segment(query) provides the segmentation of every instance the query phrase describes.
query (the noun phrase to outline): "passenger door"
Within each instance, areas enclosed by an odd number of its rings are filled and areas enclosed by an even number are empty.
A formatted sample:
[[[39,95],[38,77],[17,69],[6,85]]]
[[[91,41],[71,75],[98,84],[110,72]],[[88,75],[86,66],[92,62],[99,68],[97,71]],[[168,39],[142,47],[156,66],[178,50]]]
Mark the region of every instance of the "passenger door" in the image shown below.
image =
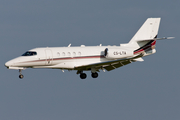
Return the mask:
[[[48,65],[51,65],[53,61],[53,59],[52,50],[48,49],[45,50],[46,56],[46,63],[44,64]]]

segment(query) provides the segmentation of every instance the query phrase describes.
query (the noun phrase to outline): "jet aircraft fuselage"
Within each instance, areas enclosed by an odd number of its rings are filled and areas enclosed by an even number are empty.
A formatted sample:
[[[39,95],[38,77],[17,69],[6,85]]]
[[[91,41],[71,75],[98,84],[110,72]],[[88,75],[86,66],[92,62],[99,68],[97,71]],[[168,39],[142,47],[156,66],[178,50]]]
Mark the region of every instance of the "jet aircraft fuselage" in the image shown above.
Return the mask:
[[[129,43],[124,44],[120,44],[120,46],[102,46],[101,44],[98,46],[88,46],[82,45],[79,47],[71,47],[71,44],[67,47],[51,47],[37,48],[29,50],[26,52],[21,56],[11,60],[5,63],[5,66],[9,69],[18,69],[20,72],[19,78],[23,78],[21,71],[27,68],[46,68],[66,70],[76,70],[78,75],[79,73],[81,79],[86,79],[86,74],[82,72],[85,71],[91,71],[91,75],[93,78],[97,78],[99,70],[101,70],[106,71],[104,70],[110,71],[112,70],[131,63],[134,62],[139,61],[143,61],[142,57],[153,54],[156,52],[155,48],[156,40],[163,39],[169,39],[167,38],[157,38],[158,30],[159,28],[160,18],[148,18],[139,30],[130,41]]]

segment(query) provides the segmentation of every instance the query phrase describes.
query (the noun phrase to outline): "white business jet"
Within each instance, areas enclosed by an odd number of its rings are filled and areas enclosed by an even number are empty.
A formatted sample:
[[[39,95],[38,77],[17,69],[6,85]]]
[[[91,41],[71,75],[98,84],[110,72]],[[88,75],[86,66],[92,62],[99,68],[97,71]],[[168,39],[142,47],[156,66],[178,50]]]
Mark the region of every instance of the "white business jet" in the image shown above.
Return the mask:
[[[86,47],[85,45],[81,45],[80,47],[71,47],[71,43],[68,47],[50,47],[38,48],[32,49],[26,52],[21,56],[11,60],[5,63],[5,66],[9,69],[15,69],[19,70],[20,75],[18,77],[22,79],[24,77],[21,72],[25,69],[28,68],[42,68],[61,69],[62,71],[67,70],[76,70],[78,75],[79,73],[81,79],[84,79],[88,76],[82,71],[91,71],[91,75],[93,78],[97,78],[99,70],[101,70],[106,71],[104,70],[110,71],[112,70],[131,63],[133,62],[140,61],[144,61],[142,57],[153,54],[156,52],[155,48],[156,40],[169,39],[173,38],[172,37],[164,38],[157,38],[158,31],[161,18],[148,18],[138,31],[130,41],[126,44],[120,44],[120,46],[101,46],[101,44],[98,46],[90,46]]]

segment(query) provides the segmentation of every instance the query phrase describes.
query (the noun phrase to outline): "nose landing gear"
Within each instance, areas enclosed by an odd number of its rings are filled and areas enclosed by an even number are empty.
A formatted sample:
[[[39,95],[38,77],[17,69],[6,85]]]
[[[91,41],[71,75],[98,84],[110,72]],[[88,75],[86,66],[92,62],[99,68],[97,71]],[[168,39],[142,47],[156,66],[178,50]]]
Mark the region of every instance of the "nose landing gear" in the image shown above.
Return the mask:
[[[23,75],[19,75],[19,77],[21,80],[24,76]]]
[[[19,77],[21,80],[24,76],[22,74],[22,69],[19,69],[19,73],[20,73]]]

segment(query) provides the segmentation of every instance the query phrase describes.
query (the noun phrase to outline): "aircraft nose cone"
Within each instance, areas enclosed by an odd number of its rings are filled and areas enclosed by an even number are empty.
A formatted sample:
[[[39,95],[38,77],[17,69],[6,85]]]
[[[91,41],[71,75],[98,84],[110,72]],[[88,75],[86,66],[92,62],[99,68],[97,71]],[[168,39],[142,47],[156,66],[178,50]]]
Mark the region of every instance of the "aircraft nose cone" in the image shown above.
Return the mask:
[[[9,61],[5,63],[5,65],[7,68],[13,65],[13,62]]]

